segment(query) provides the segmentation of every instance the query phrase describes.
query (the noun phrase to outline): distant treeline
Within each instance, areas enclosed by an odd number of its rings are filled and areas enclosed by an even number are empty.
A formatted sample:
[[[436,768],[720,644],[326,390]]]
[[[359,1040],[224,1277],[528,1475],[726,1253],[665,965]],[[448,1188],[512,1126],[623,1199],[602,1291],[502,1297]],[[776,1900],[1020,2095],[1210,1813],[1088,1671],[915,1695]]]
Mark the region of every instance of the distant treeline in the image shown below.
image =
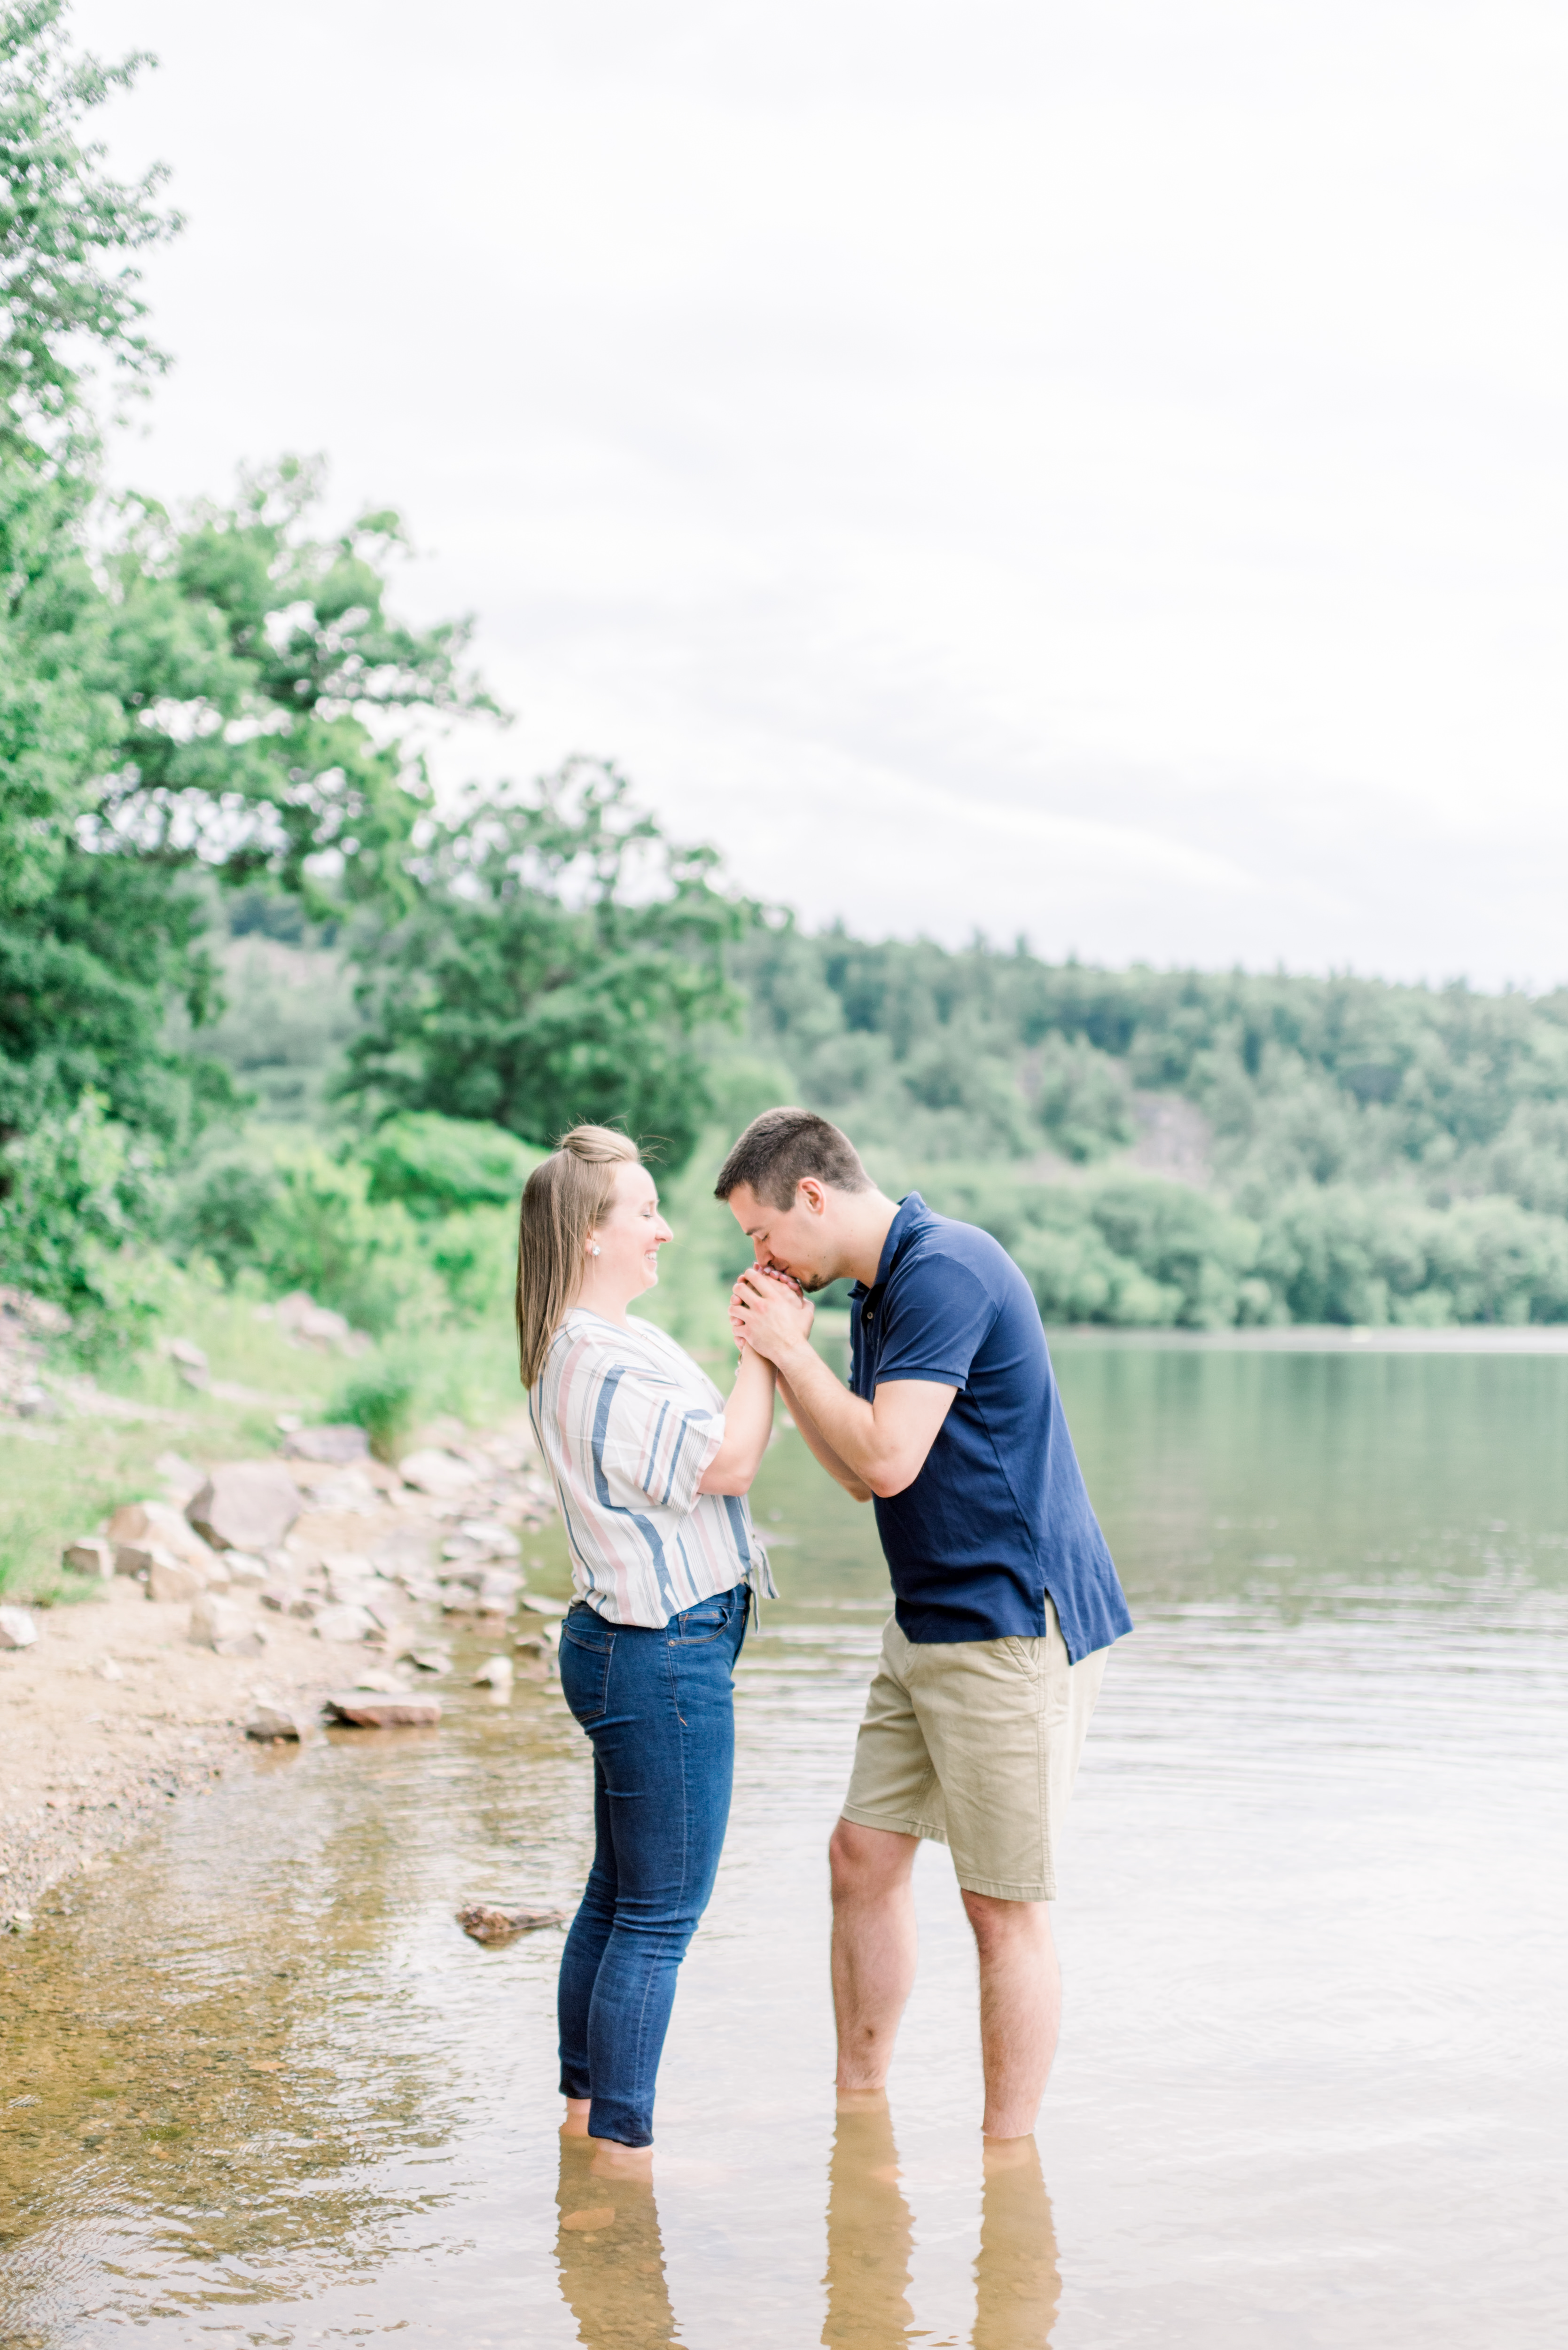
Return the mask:
[[[1266,1320],[1414,1323],[1568,1318],[1568,990],[1540,998],[1357,979],[1097,969],[976,944],[966,951],[758,928],[734,951],[753,1051],[774,1057],[802,1097],[845,1124],[891,1180],[919,1180],[933,1202],[993,1230],[1025,1267],[1047,1318],[1212,1326]]]

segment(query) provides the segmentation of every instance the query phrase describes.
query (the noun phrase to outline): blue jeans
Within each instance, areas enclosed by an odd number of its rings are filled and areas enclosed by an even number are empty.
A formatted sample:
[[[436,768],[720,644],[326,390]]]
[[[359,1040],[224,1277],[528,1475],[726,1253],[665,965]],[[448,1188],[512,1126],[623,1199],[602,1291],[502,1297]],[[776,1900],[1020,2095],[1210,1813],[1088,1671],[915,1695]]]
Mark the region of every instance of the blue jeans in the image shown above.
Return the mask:
[[[563,1694],[594,1746],[596,1856],[563,1955],[558,1994],[562,2094],[590,2099],[589,2135],[636,2146],[650,2144],[655,2081],[673,2002],[677,1970],[711,1893],[728,1818],[733,1766],[732,1669],[744,1636],[749,1590],[743,1583],[654,1628],[609,1624],[581,1604],[573,1607],[561,1627],[560,1667]]]

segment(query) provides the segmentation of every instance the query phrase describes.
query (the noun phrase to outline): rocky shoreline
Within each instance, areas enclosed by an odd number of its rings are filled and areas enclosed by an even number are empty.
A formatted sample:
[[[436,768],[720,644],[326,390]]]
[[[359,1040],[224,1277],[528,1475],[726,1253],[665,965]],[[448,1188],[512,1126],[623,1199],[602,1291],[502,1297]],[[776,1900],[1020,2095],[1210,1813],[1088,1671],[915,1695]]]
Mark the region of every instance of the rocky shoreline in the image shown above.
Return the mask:
[[[253,1737],[310,1735],[323,1720],[429,1717],[452,1663],[441,1632],[458,1624],[484,1632],[493,1648],[482,1674],[498,1696],[517,1678],[550,1676],[560,1603],[528,1594],[522,1542],[554,1509],[522,1418],[486,1433],[438,1422],[394,1468],[372,1460],[358,1428],[289,1429],[281,1453],[261,1461],[202,1463],[167,1453],[156,1463],[161,1485],[70,1545],[72,1563],[101,1576],[98,1596],[78,1605],[6,1610],[0,1649],[0,1925],[25,1931],[50,1893],[114,1854],[173,1802],[207,1788]]]

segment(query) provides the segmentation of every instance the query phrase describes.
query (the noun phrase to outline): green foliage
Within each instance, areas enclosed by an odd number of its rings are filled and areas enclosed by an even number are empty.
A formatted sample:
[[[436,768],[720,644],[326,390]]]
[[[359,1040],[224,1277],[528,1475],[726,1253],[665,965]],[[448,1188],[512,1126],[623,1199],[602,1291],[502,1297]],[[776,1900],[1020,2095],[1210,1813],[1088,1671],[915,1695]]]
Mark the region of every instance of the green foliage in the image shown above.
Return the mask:
[[[156,1309],[155,1280],[131,1243],[146,1223],[155,1170],[136,1138],[107,1117],[101,1097],[88,1092],[67,1116],[42,1118],[29,1133],[8,1143],[0,1159],[0,1277],[59,1306],[71,1317],[75,1343],[81,1351],[96,1355],[133,1334]]]
[[[349,1048],[347,1089],[385,1107],[491,1123],[545,1149],[582,1119],[624,1127],[671,1170],[685,1164],[710,1107],[699,1030],[739,1008],[723,972],[723,949],[742,930],[747,912],[714,888],[712,851],[678,848],[630,806],[625,779],[602,764],[575,759],[526,799],[476,800],[455,824],[437,827],[410,867],[420,888],[410,910],[354,943],[369,1028]]]
[[[428,1112],[406,1114],[388,1120],[358,1152],[369,1171],[370,1201],[400,1201],[414,1217],[426,1221],[482,1206],[506,1207],[515,1211],[524,1184],[545,1153],[526,1147],[501,1128],[477,1121],[453,1119]]]
[[[139,274],[122,256],[168,237],[180,224],[153,203],[167,172],[157,166],[134,183],[117,182],[101,172],[102,147],[79,143],[81,120],[118,88],[129,88],[147,58],[139,53],[111,66],[70,54],[63,33],[64,0],[22,0],[0,9],[0,437],[36,444],[73,417],[80,403],[82,351],[95,348],[132,375],[160,369],[166,362],[141,328],[146,307],[136,293]]]
[[[419,1371],[409,1361],[389,1358],[366,1366],[337,1391],[327,1409],[330,1420],[358,1425],[366,1430],[373,1451],[382,1461],[395,1461],[404,1448],[414,1421],[420,1389]]]

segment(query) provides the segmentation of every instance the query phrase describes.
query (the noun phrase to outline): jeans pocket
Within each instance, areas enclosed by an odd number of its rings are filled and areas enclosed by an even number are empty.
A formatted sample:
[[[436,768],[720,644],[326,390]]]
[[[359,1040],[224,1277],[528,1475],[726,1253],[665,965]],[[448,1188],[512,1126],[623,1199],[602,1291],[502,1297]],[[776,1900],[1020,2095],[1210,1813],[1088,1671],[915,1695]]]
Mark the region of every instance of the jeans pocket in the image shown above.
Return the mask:
[[[576,1633],[569,1617],[563,1627],[559,1655],[559,1669],[563,1694],[576,1721],[585,1725],[602,1717],[607,1707],[607,1690],[615,1635],[595,1621],[592,1633]]]
[[[701,1603],[676,1616],[670,1626],[670,1638],[676,1644],[683,1646],[698,1645],[719,1639],[732,1627],[737,1612],[746,1606],[746,1594],[743,1588]]]

